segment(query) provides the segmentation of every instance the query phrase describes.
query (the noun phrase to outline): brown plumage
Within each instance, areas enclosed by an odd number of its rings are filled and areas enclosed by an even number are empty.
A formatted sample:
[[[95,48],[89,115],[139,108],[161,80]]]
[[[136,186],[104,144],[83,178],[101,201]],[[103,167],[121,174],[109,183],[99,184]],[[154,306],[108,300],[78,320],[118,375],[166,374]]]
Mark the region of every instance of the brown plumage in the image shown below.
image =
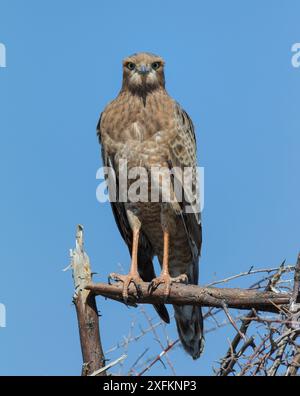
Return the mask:
[[[128,169],[138,166],[146,168],[148,173],[152,166],[170,168],[196,167],[196,144],[193,124],[186,112],[169,96],[165,89],[164,60],[154,54],[140,53],[126,58],[123,62],[123,85],[118,97],[107,106],[101,115],[97,128],[102,150],[104,165],[115,168],[118,181],[120,160],[127,160]],[[124,283],[123,296],[126,301],[128,295],[127,288],[132,281],[137,287],[142,280],[151,282],[153,290],[161,283],[165,283],[165,294],[167,298],[172,282],[184,281],[193,284],[198,284],[198,266],[202,237],[199,213],[185,213],[185,202],[165,203],[160,200],[159,202],[112,202],[112,208],[119,230],[129,249],[132,259],[129,275],[110,274],[112,277]],[[177,329],[184,348],[194,359],[199,357],[203,348],[203,327],[201,310],[194,306],[174,306]],[[169,323],[169,316],[164,304],[159,304],[154,306],[163,320]],[[161,275],[156,279],[152,261],[154,256],[158,257],[162,270]]]

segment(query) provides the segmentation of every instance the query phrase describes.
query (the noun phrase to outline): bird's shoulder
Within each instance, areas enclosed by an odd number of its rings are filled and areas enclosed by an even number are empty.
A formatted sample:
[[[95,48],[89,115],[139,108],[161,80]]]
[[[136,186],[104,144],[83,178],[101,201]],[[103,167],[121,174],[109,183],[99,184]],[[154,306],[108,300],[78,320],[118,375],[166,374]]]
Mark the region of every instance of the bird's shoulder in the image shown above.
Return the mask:
[[[174,109],[177,126],[178,129],[182,132],[188,134],[191,139],[196,143],[196,138],[194,125],[192,120],[188,113],[178,102],[174,101]]]

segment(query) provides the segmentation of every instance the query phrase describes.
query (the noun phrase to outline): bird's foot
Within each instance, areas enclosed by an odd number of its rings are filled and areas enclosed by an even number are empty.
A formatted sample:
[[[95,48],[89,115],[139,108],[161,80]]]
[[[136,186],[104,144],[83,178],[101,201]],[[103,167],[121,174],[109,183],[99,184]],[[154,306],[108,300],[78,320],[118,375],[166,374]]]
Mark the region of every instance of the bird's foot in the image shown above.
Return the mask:
[[[123,284],[123,289],[122,296],[125,303],[127,304],[128,300],[128,290],[131,283],[133,283],[136,289],[138,297],[141,293],[141,285],[143,284],[143,280],[141,278],[138,273],[129,273],[126,275],[119,274],[115,273],[110,273],[108,279],[109,285],[111,282],[109,281],[113,280],[124,283]]]
[[[164,293],[165,299],[167,299],[170,293],[170,289],[172,284],[175,283],[187,283],[188,279],[187,275],[186,274],[182,274],[176,277],[172,277],[168,274],[160,274],[160,276],[152,280],[149,287],[149,291],[152,292],[157,289],[157,287],[161,284],[165,284],[165,288]]]

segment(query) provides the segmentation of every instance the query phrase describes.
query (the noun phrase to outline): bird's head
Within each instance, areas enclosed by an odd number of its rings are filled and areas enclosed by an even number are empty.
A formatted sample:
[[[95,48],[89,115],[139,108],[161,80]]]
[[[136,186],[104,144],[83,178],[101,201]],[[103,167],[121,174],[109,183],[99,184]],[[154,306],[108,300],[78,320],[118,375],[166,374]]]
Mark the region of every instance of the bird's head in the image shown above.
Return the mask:
[[[128,89],[134,93],[138,93],[145,94],[161,87],[164,88],[165,84],[164,71],[164,60],[160,57],[153,54],[147,53],[139,53],[128,57],[123,60],[123,89]]]

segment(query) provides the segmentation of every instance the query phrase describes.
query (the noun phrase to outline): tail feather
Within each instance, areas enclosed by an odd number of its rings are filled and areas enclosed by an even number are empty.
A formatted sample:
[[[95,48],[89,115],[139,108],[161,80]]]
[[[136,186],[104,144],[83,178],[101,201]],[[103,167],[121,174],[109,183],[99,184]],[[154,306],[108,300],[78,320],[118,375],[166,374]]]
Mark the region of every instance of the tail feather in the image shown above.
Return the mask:
[[[158,314],[162,320],[168,324],[170,323],[170,319],[169,314],[167,310],[167,309],[164,304],[155,304],[153,306]]]
[[[184,348],[187,353],[193,357],[193,359],[198,359],[203,351],[204,346],[203,325],[203,321],[201,309],[199,307],[190,305],[184,306],[174,306],[175,314],[175,318],[179,337]]]

